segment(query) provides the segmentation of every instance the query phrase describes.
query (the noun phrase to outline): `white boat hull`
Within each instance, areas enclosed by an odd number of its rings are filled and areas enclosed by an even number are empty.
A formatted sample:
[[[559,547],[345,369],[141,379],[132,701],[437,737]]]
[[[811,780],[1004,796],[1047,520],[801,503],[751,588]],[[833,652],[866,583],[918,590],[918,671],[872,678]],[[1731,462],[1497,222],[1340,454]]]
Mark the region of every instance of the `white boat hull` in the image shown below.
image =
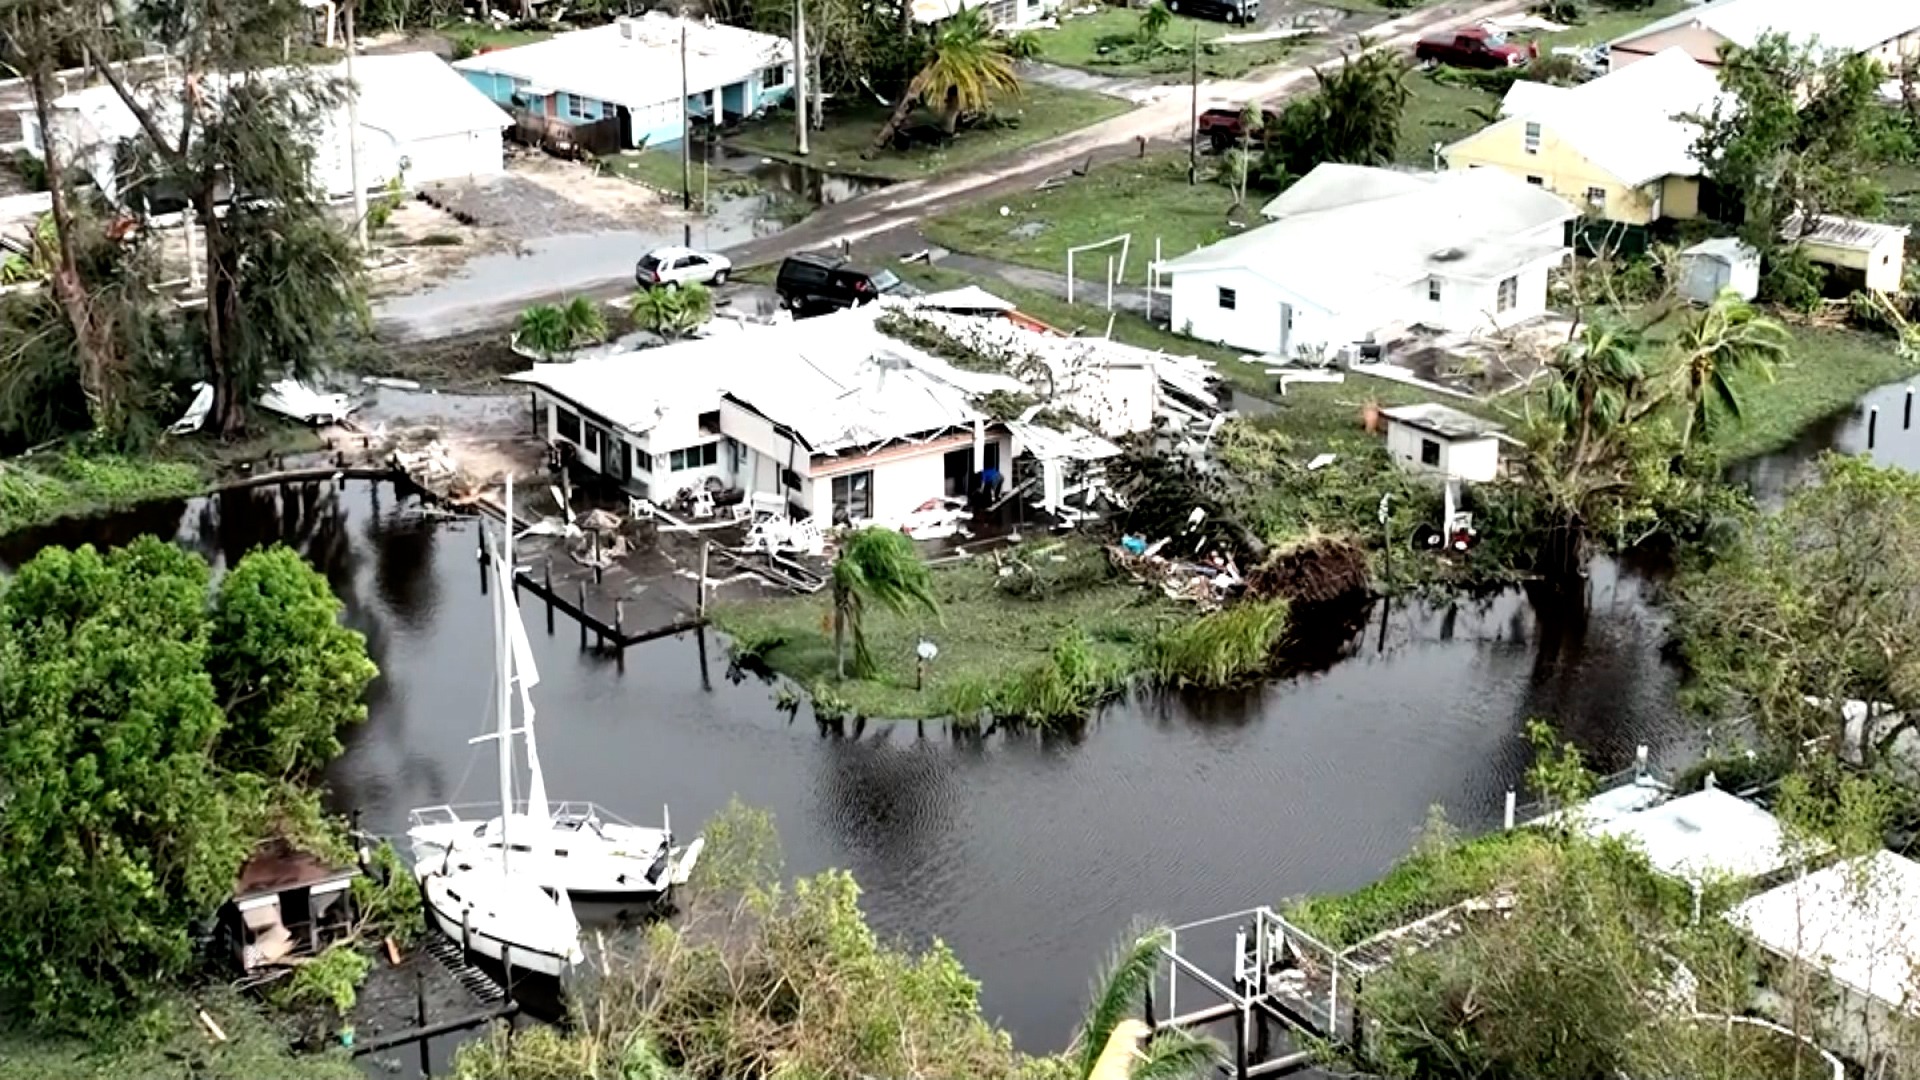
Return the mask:
[[[577,925],[568,899],[549,897],[536,886],[489,869],[447,872],[435,869],[422,874],[420,879],[425,909],[435,928],[473,955],[492,960],[507,968],[560,977],[582,959]],[[499,903],[503,893],[511,897],[511,902]]]
[[[684,880],[691,865],[682,849],[670,848],[668,832],[596,818],[590,827],[566,818],[535,819],[516,812],[511,823],[512,865],[515,873],[547,889],[566,892],[575,902],[632,906],[659,901]],[[449,814],[429,821],[417,821],[408,831],[416,866],[436,866],[449,861],[453,869],[498,865],[505,831],[500,816],[476,821]],[[689,849],[696,860],[701,843],[698,839]]]

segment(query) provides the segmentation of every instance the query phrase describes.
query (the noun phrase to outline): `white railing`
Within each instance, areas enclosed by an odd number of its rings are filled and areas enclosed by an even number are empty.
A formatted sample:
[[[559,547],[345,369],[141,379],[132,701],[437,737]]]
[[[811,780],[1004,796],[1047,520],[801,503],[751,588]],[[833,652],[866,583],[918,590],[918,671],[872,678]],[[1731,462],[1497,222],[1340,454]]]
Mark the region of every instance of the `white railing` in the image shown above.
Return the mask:
[[[417,808],[409,812],[409,827],[466,823],[482,824],[500,815],[500,803],[444,804]],[[548,816],[556,821],[593,820],[608,824],[634,827],[630,821],[591,801],[571,800],[548,805]],[[514,813],[527,814],[529,803],[525,800],[517,800],[513,805]]]

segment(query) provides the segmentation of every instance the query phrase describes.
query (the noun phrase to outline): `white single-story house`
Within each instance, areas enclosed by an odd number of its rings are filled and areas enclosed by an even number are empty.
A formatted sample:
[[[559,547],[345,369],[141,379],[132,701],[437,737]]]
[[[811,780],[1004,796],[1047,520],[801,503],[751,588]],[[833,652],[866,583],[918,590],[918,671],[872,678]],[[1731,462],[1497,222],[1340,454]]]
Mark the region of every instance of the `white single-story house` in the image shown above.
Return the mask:
[[[1727,918],[1782,964],[1799,965],[1824,979],[1812,1002],[1819,1041],[1873,1072],[1875,1063],[1920,1051],[1913,1041],[1920,1020],[1920,864],[1882,850],[1872,855],[1838,862],[1744,901]],[[1758,1005],[1777,1020],[1788,1017],[1790,977],[1767,979]]]
[[[1681,272],[1679,290],[1689,301],[1702,304],[1710,303],[1724,290],[1731,289],[1744,300],[1753,300],[1758,293],[1761,257],[1759,251],[1733,237],[1707,239],[1680,252]]]
[[[1671,48],[1646,61],[1577,86],[1564,87],[1528,80],[1517,80],[1503,98],[1498,121],[1441,151],[1450,169],[1497,168],[1553,192],[1598,218],[1625,225],[1644,226],[1665,218],[1690,219],[1698,216],[1700,165],[1692,153],[1700,127],[1685,116],[1711,114],[1722,93],[1715,73],[1695,63],[1683,49]]]
[[[1497,478],[1499,463],[1498,438],[1503,426],[1440,403],[1426,403],[1381,409],[1386,425],[1387,448],[1391,457],[1413,471],[1430,473],[1452,480],[1487,483]]]
[[[1827,267],[1847,292],[1855,288],[1884,292],[1900,292],[1905,270],[1905,244],[1910,231],[1908,227],[1824,215],[1816,217],[1810,227],[1805,227],[1797,214],[1788,220],[1783,230],[1815,264]]]
[[[1011,477],[1014,458],[1032,445],[1037,460],[1095,460],[1113,451],[1104,438],[1150,427],[1167,384],[1181,388],[1201,361],[1164,356],[1102,339],[1068,338],[1036,330],[1000,315],[961,315],[928,306],[926,301],[884,299],[864,307],[654,348],[562,363],[544,363],[508,378],[532,387],[537,420],[548,443],[565,447],[580,467],[607,477],[630,493],[662,502],[701,486],[785,499],[793,514],[828,521],[898,522],[930,500],[967,495],[986,469]],[[1033,417],[1004,424],[984,409],[989,393],[1028,394],[1032,385],[1011,375],[962,369],[888,334],[882,318],[890,313],[920,319],[976,350],[1044,363],[1053,406],[1069,409],[1094,429],[1039,430]]]
[[[1905,0],[1713,0],[1653,22],[1611,42],[1609,50],[1610,66],[1617,70],[1636,64],[1669,48],[1684,48],[1698,64],[1718,68],[1722,49],[1728,45],[1751,49],[1765,33],[1783,34],[1800,43],[1816,42],[1823,51],[1870,55],[1891,71],[1898,71],[1902,57],[1920,52],[1920,6]]]
[[[1193,337],[1288,360],[1304,353],[1338,352],[1360,342],[1384,340],[1415,324],[1457,332],[1508,327],[1545,313],[1548,272],[1567,257],[1566,232],[1577,211],[1549,191],[1492,168],[1422,175],[1353,165],[1322,164],[1262,209],[1271,222],[1158,265],[1169,281],[1172,328]]]
[[[453,65],[496,104],[574,126],[617,118],[620,146],[635,148],[677,141],[685,132],[688,115],[719,122],[749,116],[788,97],[792,90],[792,47],[789,39],[710,21],[688,19],[654,11],[638,17],[622,17],[607,25],[562,33],[541,42],[481,53]]]
[[[472,87],[434,53],[420,52],[357,56],[354,61],[359,127],[359,177],[364,189],[377,192],[397,180],[404,186],[500,174],[504,167],[502,133],[512,119]],[[124,194],[119,158],[122,145],[144,139],[138,120],[113,88],[103,83],[64,95],[54,102],[54,123],[68,155],[92,179],[110,201],[119,202]],[[315,182],[329,198],[351,195],[347,110],[344,104],[323,120],[317,135]],[[163,125],[178,127],[180,83],[170,79],[142,84],[134,90],[150,104]],[[41,154],[42,135],[36,114],[31,109],[22,113],[23,140],[31,153]],[[331,76],[345,80],[343,63],[328,70]],[[212,80],[202,80],[203,92],[217,93]],[[270,70],[254,73],[257,78],[274,78]]]

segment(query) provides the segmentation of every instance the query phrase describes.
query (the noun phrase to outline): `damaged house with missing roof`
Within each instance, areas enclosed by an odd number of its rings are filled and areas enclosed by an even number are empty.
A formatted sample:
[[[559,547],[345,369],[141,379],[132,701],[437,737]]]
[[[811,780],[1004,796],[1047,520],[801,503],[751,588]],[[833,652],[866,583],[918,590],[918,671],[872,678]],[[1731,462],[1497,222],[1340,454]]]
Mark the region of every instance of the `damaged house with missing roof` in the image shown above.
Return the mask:
[[[532,388],[536,421],[543,437],[579,470],[602,476],[630,494],[664,504],[702,490],[759,504],[783,501],[791,517],[829,523],[898,523],[930,503],[980,490],[1014,491],[1044,510],[1070,517],[1089,506],[1101,488],[1089,467],[1120,452],[1113,440],[1151,429],[1161,415],[1207,416],[1214,412],[1210,363],[1188,357],[1172,357],[1102,339],[1063,336],[1014,316],[1011,306],[972,289],[950,303],[941,296],[881,302],[825,316],[567,363],[544,363],[508,378]]]

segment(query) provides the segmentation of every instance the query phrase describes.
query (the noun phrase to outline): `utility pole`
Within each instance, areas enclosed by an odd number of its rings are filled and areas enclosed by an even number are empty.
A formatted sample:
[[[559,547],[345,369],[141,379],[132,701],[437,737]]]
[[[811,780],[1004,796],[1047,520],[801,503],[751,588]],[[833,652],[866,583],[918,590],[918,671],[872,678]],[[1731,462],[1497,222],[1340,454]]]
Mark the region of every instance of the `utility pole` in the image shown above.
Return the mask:
[[[794,29],[793,36],[794,66],[793,95],[796,119],[796,152],[803,157],[810,154],[809,142],[807,93],[808,85],[806,32],[804,10],[804,0],[794,0]]]
[[[1193,29],[1191,51],[1190,86],[1190,126],[1188,178],[1190,186],[1197,184],[1198,168],[1198,134],[1197,119],[1199,114],[1198,105],[1198,38],[1196,25]]]
[[[683,209],[688,210],[692,209],[691,190],[691,163],[690,152],[692,132],[691,118],[687,105],[690,92],[688,80],[687,53],[687,28],[684,16],[680,16],[682,23],[680,42],[680,58],[682,93],[681,99],[683,119],[682,153]]]
[[[345,38],[345,73],[349,88],[347,107],[349,144],[348,151],[350,183],[353,191],[353,202],[357,244],[363,254],[369,251],[368,210],[365,190],[359,173],[359,152],[360,130],[357,105],[359,88],[354,78],[354,55],[356,48],[354,24],[354,10],[358,0],[348,0],[343,6]]]

